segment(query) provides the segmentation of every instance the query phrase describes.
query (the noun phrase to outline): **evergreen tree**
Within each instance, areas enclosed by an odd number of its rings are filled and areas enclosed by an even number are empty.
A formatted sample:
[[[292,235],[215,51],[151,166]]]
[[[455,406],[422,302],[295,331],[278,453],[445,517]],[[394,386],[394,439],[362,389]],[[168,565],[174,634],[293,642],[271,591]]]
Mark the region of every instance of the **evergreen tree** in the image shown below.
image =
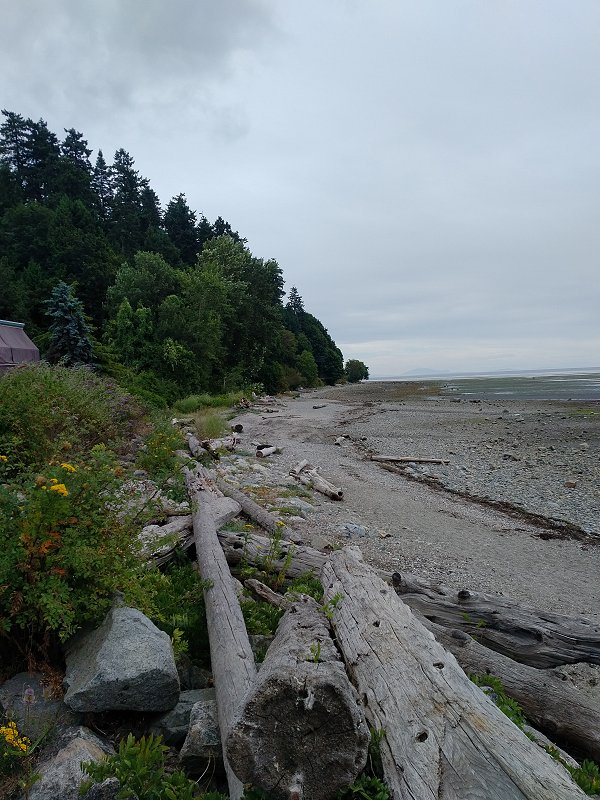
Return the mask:
[[[193,266],[201,249],[195,212],[190,209],[184,194],[180,194],[170,200],[165,212],[163,222],[165,229],[172,243],[178,249],[182,262],[189,266]]]
[[[2,109],[5,120],[0,127],[0,163],[8,167],[11,172],[15,174],[18,184],[21,188],[25,188],[25,170],[27,162],[27,157],[30,120],[26,120],[22,115]]]
[[[48,201],[52,195],[59,190],[58,182],[60,149],[57,136],[49,130],[46,122],[41,119],[36,123],[29,121],[28,126],[29,130],[27,144],[25,173],[26,195],[27,199],[44,203]]]
[[[110,224],[109,228],[111,239],[116,247],[128,256],[132,256],[140,247],[143,240],[143,235],[141,207],[141,192],[144,184],[138,172],[134,167],[134,161],[128,152],[121,148],[116,151],[110,173],[112,180],[113,195],[111,205]]]
[[[84,318],[83,305],[74,295],[72,287],[61,281],[55,287],[50,298],[46,304],[47,309],[46,313],[53,321],[50,327],[50,346],[46,356],[50,361],[61,361],[70,366],[92,363],[93,355],[90,330]]]
[[[108,218],[112,204],[113,192],[113,183],[109,168],[103,156],[102,150],[99,150],[93,171],[91,181],[91,186],[95,194],[100,217],[104,220]]]
[[[66,136],[60,146],[61,157],[59,162],[58,183],[58,190],[72,199],[81,200],[90,206],[93,201],[93,196],[91,188],[92,170],[90,158],[92,151],[88,148],[87,143],[82,134],[71,127],[71,129],[65,129]]]

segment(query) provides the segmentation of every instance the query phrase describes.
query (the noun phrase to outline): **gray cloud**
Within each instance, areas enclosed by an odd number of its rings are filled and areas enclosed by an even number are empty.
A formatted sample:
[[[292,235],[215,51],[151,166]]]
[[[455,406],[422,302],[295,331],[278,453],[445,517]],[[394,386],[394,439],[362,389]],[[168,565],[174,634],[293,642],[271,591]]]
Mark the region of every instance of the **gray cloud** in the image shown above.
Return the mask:
[[[131,152],[164,201],[183,190],[192,204],[212,218],[222,213],[247,238],[255,254],[280,260],[288,285],[297,285],[309,309],[323,321],[348,355],[372,364],[372,374],[396,374],[416,366],[468,369],[598,364],[600,287],[598,280],[600,141],[600,7],[595,0],[567,4],[560,0],[460,0],[455,3],[345,0],[268,3],[248,0],[152,2],[4,0],[0,63],[5,107],[47,120],[55,130],[75,125],[108,154],[121,145]]]

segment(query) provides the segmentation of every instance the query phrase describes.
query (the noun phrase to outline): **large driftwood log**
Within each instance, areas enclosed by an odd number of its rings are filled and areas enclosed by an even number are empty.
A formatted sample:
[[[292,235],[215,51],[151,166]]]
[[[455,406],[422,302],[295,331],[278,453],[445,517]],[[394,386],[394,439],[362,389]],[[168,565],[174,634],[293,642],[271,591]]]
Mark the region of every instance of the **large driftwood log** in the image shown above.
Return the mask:
[[[475,635],[480,643],[519,662],[540,668],[544,668],[583,661],[600,665],[600,625],[582,616],[570,616],[521,607],[510,599],[466,590],[457,591],[408,573],[394,573],[392,579],[395,590],[410,607],[426,618],[445,627],[459,628]]]
[[[332,606],[332,626],[351,677],[363,699],[368,720],[373,727],[385,732],[381,752],[386,781],[395,800],[437,800],[441,797],[456,800],[567,800],[585,796],[562,767],[533,743],[468,679],[451,654],[444,650],[391,589],[363,561],[356,547],[333,553],[322,572],[326,598]]]
[[[490,674],[500,679],[508,695],[521,705],[526,717],[537,728],[548,735],[552,739],[570,743],[580,752],[595,760],[600,762],[600,703],[571,686],[552,671],[539,669],[518,663],[505,656],[488,649],[463,631],[448,629],[424,619],[424,624],[441,644],[454,655],[465,672],[483,676]]]
[[[310,547],[296,544],[286,541],[275,542],[269,538],[253,534],[237,533],[225,530],[218,531],[218,537],[229,565],[235,566],[243,562],[260,568],[268,560],[273,571],[278,572],[284,570],[287,578],[295,578],[307,572],[312,572],[318,576],[327,556],[320,551]]]
[[[186,480],[192,508],[192,517],[198,564],[202,578],[210,581],[212,586],[204,591],[212,670],[215,680],[219,725],[224,743],[244,697],[250,688],[256,676],[255,662],[232,578],[218,538],[210,508],[211,492],[207,490],[202,478],[187,469]],[[240,800],[243,793],[243,786],[230,767],[224,746],[223,754],[228,781],[230,798]]]
[[[236,501],[240,506],[244,514],[255,522],[268,532],[280,536],[284,539],[297,543],[302,542],[302,537],[286,525],[282,523],[276,516],[260,506],[253,500],[244,493],[233,487],[213,472],[211,471],[205,471],[205,473],[215,484],[222,493]]]
[[[402,456],[401,457],[380,455],[373,454],[369,457],[371,461],[382,463],[406,463],[442,464],[447,464],[450,462],[445,459],[424,457]]]
[[[369,734],[365,720],[329,632],[325,618],[313,598],[303,596],[291,604],[280,622],[275,636],[249,695],[227,741],[228,758],[241,780],[258,787],[277,800],[288,800],[297,792],[299,797],[314,800],[332,800],[340,790],[353,782],[366,763]]]

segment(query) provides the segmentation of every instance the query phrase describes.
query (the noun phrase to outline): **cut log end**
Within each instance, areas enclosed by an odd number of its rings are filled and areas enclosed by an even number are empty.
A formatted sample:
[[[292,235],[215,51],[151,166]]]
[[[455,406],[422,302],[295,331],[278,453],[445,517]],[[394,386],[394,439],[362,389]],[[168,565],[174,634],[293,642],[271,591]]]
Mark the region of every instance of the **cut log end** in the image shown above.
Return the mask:
[[[261,787],[277,800],[288,800],[293,797],[318,798],[335,797],[340,787],[350,785],[364,766],[368,741],[367,726],[363,723],[357,732],[357,716],[348,701],[348,697],[336,684],[322,681],[319,664],[306,662],[288,674],[283,670],[266,683],[246,707],[243,717],[234,727],[228,741],[228,757],[241,780]],[[301,763],[306,768],[300,779],[298,770]],[[291,686],[298,686],[297,691],[290,691]]]

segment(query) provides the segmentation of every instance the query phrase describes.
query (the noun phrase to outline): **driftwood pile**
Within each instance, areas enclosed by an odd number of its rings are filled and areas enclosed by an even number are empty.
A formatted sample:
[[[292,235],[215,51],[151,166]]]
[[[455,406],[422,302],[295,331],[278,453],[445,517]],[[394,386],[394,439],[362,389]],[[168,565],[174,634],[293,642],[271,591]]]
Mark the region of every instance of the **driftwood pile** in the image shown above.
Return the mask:
[[[278,799],[328,800],[357,777],[367,760],[368,726],[383,733],[381,753],[385,779],[392,798],[463,798],[559,800],[584,796],[562,767],[512,723],[466,676],[459,663],[469,671],[485,673],[490,663],[510,691],[514,686],[529,694],[531,707],[542,704],[538,714],[527,712],[537,725],[576,745],[578,750],[598,757],[599,709],[587,708],[570,689],[539,667],[520,664],[473,639],[463,628],[486,632],[486,645],[501,641],[504,652],[512,650],[549,664],[576,654],[600,657],[598,635],[581,619],[572,636],[574,650],[567,643],[570,619],[521,611],[505,600],[493,607],[494,598],[470,593],[461,600],[443,587],[434,587],[412,575],[381,576],[364,563],[357,548],[347,548],[329,555],[286,541],[280,543],[279,561],[291,577],[311,570],[322,579],[326,603],[321,609],[309,597],[284,598],[251,581],[247,587],[287,609],[258,675],[229,569],[241,560],[259,565],[271,546],[269,538],[215,530],[214,484],[203,469],[187,473],[195,541],[201,575],[211,583],[206,592],[207,617],[221,731],[231,798],[241,798],[244,783],[251,783]],[[528,628],[539,646],[522,647],[523,630]],[[478,627],[479,615],[487,614],[504,622]],[[467,602],[471,619],[452,607]],[[427,601],[443,606],[435,614]],[[513,681],[510,675],[503,662],[513,664]]]
[[[355,547],[328,554],[303,545],[291,529],[211,471],[198,465],[185,473],[192,510],[192,530],[182,534],[184,545],[195,544],[200,574],[210,585],[205,594],[212,663],[230,798],[237,800],[248,782],[280,800],[331,800],[360,774],[366,762],[369,728],[379,733],[384,778],[393,800],[481,800],[560,800],[585,796],[562,766],[511,722],[464,673],[499,676],[509,696],[515,697],[537,729],[578,756],[600,760],[600,705],[584,697],[553,670],[557,665],[582,661],[600,663],[600,628],[584,618],[558,615],[521,608],[509,600],[467,591],[457,592],[412,575],[379,573],[367,566]],[[268,553],[273,572],[285,571],[290,579],[310,571],[321,580],[325,593],[323,607],[306,596],[283,596],[250,579],[245,588],[285,610],[275,638],[257,673],[231,571],[241,564],[261,566]],[[277,549],[268,536],[220,530],[224,500],[230,501],[273,536],[277,535]],[[324,480],[307,462],[300,462],[291,473],[302,482],[338,500],[344,493]],[[210,454],[210,448],[191,435],[187,438],[193,456]],[[159,559],[168,558],[163,545]]]

